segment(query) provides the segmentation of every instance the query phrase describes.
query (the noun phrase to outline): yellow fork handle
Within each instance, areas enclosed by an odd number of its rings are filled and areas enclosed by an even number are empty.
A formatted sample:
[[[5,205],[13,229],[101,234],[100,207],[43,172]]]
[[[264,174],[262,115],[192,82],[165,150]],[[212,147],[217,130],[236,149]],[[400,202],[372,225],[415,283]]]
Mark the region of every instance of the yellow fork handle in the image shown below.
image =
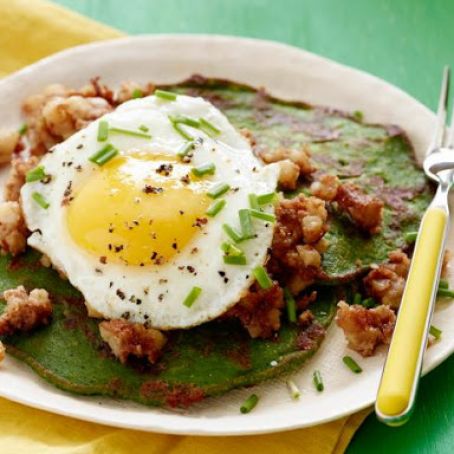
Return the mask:
[[[412,407],[421,369],[422,357],[426,346],[426,342],[430,320],[436,294],[441,267],[441,259],[448,222],[448,212],[440,207],[429,207],[422,220],[404,293],[402,299],[393,337],[389,350],[376,401],[376,414],[383,422],[396,423],[410,413]]]

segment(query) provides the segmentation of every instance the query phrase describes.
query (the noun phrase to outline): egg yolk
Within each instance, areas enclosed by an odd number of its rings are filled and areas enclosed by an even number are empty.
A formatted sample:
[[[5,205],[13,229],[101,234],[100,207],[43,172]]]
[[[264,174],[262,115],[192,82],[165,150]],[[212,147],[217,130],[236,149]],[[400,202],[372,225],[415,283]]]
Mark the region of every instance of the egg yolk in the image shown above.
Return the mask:
[[[187,244],[198,234],[206,221],[205,212],[211,201],[206,194],[208,181],[204,178],[199,180],[191,175],[191,167],[168,155],[135,154],[119,155],[93,173],[74,193],[74,198],[68,206],[67,215],[67,223],[70,234],[77,245],[98,256],[101,262],[114,262],[140,266],[163,264],[184,249]]]

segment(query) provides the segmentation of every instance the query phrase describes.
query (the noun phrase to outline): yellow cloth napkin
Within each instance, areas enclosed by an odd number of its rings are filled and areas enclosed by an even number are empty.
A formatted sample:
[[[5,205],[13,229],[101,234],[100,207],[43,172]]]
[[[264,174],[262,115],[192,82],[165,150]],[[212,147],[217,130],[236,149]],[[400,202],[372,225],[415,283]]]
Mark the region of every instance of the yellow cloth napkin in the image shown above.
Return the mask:
[[[369,410],[316,427],[269,435],[238,437],[197,437],[165,435],[118,429],[80,421],[29,408],[0,398],[0,453],[5,454],[28,454],[32,453],[49,454],[86,454],[90,453],[129,454],[137,452],[151,454],[178,454],[232,452],[236,454],[259,452],[263,454],[281,452],[288,454],[308,454],[343,453],[355,431],[367,415]],[[121,32],[42,0],[0,0],[0,76],[6,75],[48,55],[65,48],[93,41],[121,36]]]

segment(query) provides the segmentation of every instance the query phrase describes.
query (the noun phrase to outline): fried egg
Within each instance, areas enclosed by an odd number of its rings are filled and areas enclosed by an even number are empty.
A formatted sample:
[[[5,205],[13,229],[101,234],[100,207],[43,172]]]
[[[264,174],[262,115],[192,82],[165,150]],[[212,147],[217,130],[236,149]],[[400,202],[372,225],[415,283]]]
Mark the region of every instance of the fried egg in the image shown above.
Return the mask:
[[[255,217],[249,216],[251,199],[275,191],[279,170],[276,165],[263,166],[254,155],[249,145],[217,108],[201,98],[179,95],[168,99],[152,96],[127,102],[55,147],[46,155],[21,190],[21,201],[27,225],[32,233],[28,240],[29,245],[47,255],[55,268],[59,269],[84,296],[89,315],[109,319],[123,318],[161,329],[189,328],[220,316],[237,303],[254,281],[254,268],[264,264],[273,237],[272,202],[256,207]],[[239,212],[245,213],[250,232],[246,240]]]

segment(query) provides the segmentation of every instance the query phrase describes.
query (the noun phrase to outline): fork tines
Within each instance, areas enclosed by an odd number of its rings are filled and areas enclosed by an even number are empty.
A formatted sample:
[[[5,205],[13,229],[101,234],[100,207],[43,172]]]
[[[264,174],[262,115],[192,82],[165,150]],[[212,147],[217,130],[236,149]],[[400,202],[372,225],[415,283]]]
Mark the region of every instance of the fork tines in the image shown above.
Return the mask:
[[[454,105],[453,108],[453,112],[451,116],[451,125],[449,129],[449,134],[446,134],[448,105],[449,101],[450,77],[450,66],[444,66],[443,75],[437,113],[437,120],[436,129],[431,147],[428,152],[430,152],[442,147],[445,148],[454,148]]]

